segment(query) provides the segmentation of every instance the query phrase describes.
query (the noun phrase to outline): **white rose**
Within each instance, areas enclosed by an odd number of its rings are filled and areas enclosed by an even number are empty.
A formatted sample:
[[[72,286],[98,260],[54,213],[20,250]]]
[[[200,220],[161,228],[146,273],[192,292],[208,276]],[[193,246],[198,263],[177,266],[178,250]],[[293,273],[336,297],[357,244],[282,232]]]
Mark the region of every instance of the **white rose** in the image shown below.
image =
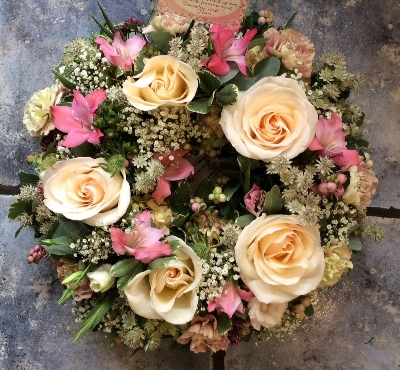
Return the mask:
[[[198,298],[196,292],[196,288],[202,276],[202,263],[200,259],[193,250],[180,239],[170,235],[166,240],[179,240],[181,245],[174,253],[178,259],[169,263],[166,267],[153,270],[147,270],[135,276],[125,289],[125,293],[130,306],[135,313],[143,317],[150,319],[162,319],[170,323],[177,325],[187,323],[192,319],[197,308]]]
[[[32,136],[46,135],[55,128],[52,115],[51,116],[50,108],[58,103],[61,98],[63,90],[62,85],[58,83],[37,92],[36,91],[24,107],[24,113],[23,122],[29,132]]]
[[[95,271],[87,273],[87,275],[90,281],[90,288],[95,292],[99,292],[103,293],[111,288],[114,284],[116,278],[112,276],[110,272],[112,267],[112,264],[101,264]]]
[[[111,174],[102,169],[99,164],[106,161],[102,158],[95,159],[87,157],[81,157],[59,161],[46,170],[43,177],[44,201],[45,205],[53,212],[63,214],[67,219],[79,220],[92,226],[111,225],[120,219],[125,213],[130,203],[130,187],[128,183],[124,172],[111,177]]]
[[[288,306],[287,302],[285,303],[271,303],[267,304],[259,301],[255,296],[250,301],[248,305],[249,309],[249,315],[251,324],[256,330],[260,330],[262,326],[268,328],[274,327],[280,323],[283,315]]]
[[[314,107],[307,99],[305,93],[298,83],[292,79],[283,77],[267,77],[260,80],[245,92],[239,94],[238,102],[231,106],[225,106],[222,111],[220,123],[226,137],[237,151],[246,157],[265,161],[269,161],[277,157],[284,156],[290,159],[305,151],[308,147],[315,135],[318,115]]]
[[[161,55],[148,59],[144,59],[144,70],[133,78],[129,76],[123,85],[123,90],[129,102],[136,108],[146,111],[154,109],[162,105],[184,105],[190,102],[196,94],[198,83],[196,74],[190,66],[168,55]],[[134,78],[138,78],[135,82]]]
[[[318,226],[302,226],[298,217],[293,215],[272,215],[266,216],[264,213],[244,228],[238,239],[235,249],[236,259],[240,272],[241,277],[244,282],[254,294],[261,303],[285,303],[316,288],[321,280],[324,272],[324,254],[320,244],[320,236]]]

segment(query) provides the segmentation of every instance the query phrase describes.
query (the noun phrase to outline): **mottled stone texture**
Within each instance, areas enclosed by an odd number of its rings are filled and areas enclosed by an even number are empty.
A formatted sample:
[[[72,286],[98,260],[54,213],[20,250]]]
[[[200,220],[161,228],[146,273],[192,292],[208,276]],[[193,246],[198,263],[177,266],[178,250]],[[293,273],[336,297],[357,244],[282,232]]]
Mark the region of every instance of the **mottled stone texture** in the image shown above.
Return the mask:
[[[243,344],[229,350],[225,362],[227,369],[369,369],[400,369],[400,300],[398,290],[400,285],[398,237],[399,220],[369,219],[372,223],[381,222],[386,229],[386,239],[378,244],[366,240],[364,250],[354,258],[355,270],[337,285],[319,293],[315,316],[292,336],[273,340],[256,347],[250,344]],[[66,369],[210,369],[210,355],[196,355],[170,351],[168,342],[153,353],[138,353],[130,357],[131,352],[125,347],[113,349],[102,345],[105,339],[100,333],[87,336],[77,343],[72,343],[73,336],[78,327],[73,321],[70,304],[56,305],[61,292],[60,285],[50,286],[53,276],[50,264],[39,266],[26,265],[26,253],[33,243],[33,233],[24,230],[16,240],[13,235],[19,225],[6,221],[7,208],[14,198],[0,195],[0,369]],[[380,183],[373,205],[379,207],[400,207],[399,191],[400,131],[400,93],[398,71],[400,63],[400,2],[393,0],[281,0],[253,2],[253,9],[269,8],[277,15],[276,25],[282,24],[292,13],[299,10],[293,27],[310,36],[316,46],[317,53],[340,51],[348,56],[349,71],[365,73],[366,81],[363,89],[353,95],[354,101],[361,105],[366,114],[363,136],[373,144],[371,151]],[[0,137],[0,185],[17,185],[19,168],[28,169],[23,160],[35,147],[34,142],[25,131],[22,122],[23,105],[34,92],[51,84],[52,80],[51,68],[60,61],[63,46],[73,37],[86,36],[97,29],[88,12],[100,15],[95,1],[41,0],[10,1],[0,0],[0,96],[0,127],[3,133]],[[150,1],[119,1],[103,0],[103,4],[113,20],[123,20],[132,14],[144,18],[140,13],[142,8],[149,9]]]

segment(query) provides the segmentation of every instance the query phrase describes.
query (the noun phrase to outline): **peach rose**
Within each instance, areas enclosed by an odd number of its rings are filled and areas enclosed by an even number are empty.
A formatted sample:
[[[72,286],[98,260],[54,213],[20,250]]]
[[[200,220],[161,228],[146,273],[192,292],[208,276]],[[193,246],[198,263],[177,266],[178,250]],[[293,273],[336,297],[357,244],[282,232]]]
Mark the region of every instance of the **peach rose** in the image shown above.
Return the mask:
[[[235,249],[236,260],[240,271],[241,278],[261,303],[285,303],[316,288],[321,280],[324,272],[324,254],[320,244],[320,235],[318,227],[312,225],[308,226],[301,225],[298,217],[294,215],[268,215],[262,214],[247,226],[243,230],[238,239]]]
[[[81,157],[59,161],[46,170],[43,177],[44,201],[45,205],[53,212],[63,214],[67,219],[79,220],[92,226],[111,225],[120,219],[125,213],[130,203],[130,186],[126,180],[124,172],[111,177],[111,174],[102,169],[99,164],[106,161],[102,158],[95,159],[88,157]]]
[[[180,239],[170,235],[166,240],[180,240],[180,246],[173,254],[177,256],[177,260],[169,262],[167,266],[152,270],[147,270],[135,276],[125,289],[125,293],[130,306],[135,313],[143,317],[150,319],[162,319],[170,323],[178,325],[187,323],[192,319],[197,308],[198,298],[196,293],[196,289],[202,276],[202,263],[200,259],[192,249]]]
[[[132,78],[128,77],[124,84],[122,89],[128,100],[133,106],[144,111],[152,110],[162,105],[184,105],[190,102],[196,94],[198,83],[196,74],[192,68],[185,63],[179,61],[171,56],[165,55],[161,55],[148,59],[144,59],[144,67],[143,71]]]
[[[285,303],[271,303],[267,304],[259,301],[255,296],[250,301],[248,306],[249,308],[249,315],[251,324],[256,330],[260,330],[262,326],[268,328],[274,327],[280,323],[283,315],[288,306],[287,302]]]
[[[260,80],[245,92],[239,94],[238,102],[234,105],[223,107],[220,123],[227,139],[239,153],[247,157],[267,162],[282,155],[292,159],[307,149],[315,135],[318,116],[314,107],[307,99],[305,93],[296,81],[290,78],[278,77],[267,77]]]

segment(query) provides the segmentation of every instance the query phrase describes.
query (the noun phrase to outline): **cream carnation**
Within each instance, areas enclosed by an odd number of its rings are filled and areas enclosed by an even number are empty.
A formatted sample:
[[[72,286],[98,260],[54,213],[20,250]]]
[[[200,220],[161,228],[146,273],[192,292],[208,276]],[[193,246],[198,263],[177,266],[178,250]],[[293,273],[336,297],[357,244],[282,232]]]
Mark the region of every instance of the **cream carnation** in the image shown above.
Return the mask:
[[[123,85],[123,90],[129,102],[136,108],[146,111],[154,109],[162,105],[184,105],[190,102],[196,94],[198,83],[196,74],[190,66],[168,55],[161,55],[148,59],[144,59],[144,70],[133,78],[129,76]]]
[[[312,70],[312,62],[315,55],[315,49],[313,44],[308,37],[295,30],[290,29],[286,29],[279,31],[274,28],[270,28],[262,35],[269,40],[268,41],[264,49],[267,56],[273,55],[281,59],[283,64],[288,70],[292,70],[296,69],[306,77],[310,77]]]
[[[235,249],[236,259],[242,279],[260,302],[267,303],[285,303],[300,295],[308,293],[317,287],[320,282],[324,272],[324,255],[320,243],[320,236],[318,227],[312,225],[308,226],[302,226],[298,217],[293,215],[272,215],[266,216],[264,213],[244,228],[238,239]]]
[[[53,212],[63,214],[67,219],[79,220],[92,226],[111,225],[120,219],[126,212],[130,203],[130,186],[126,180],[124,172],[111,177],[111,174],[103,170],[98,164],[106,162],[101,158],[95,159],[87,157],[81,157],[59,161],[46,170],[43,177],[44,201],[45,205]]]
[[[61,98],[63,90],[62,85],[58,83],[36,92],[27,103],[24,108],[24,113],[23,122],[29,132],[32,136],[46,135],[55,128],[53,121],[53,118],[50,112],[50,108],[58,103]]]
[[[266,328],[270,328],[278,325],[281,321],[283,315],[288,306],[287,302],[285,303],[271,303],[267,304],[259,301],[255,296],[250,301],[248,305],[249,309],[249,315],[251,324],[256,330],[260,330],[262,326]]]
[[[149,269],[135,276],[125,289],[125,293],[130,306],[135,313],[143,317],[150,319],[162,319],[173,324],[183,324],[188,322],[192,319],[197,308],[198,298],[196,293],[196,289],[202,276],[202,263],[200,259],[193,250],[180,239],[170,235],[166,240],[180,240],[180,247],[173,253],[177,256],[177,260],[169,262],[167,266],[153,270]]]
[[[238,102],[234,105],[223,107],[220,123],[227,138],[237,151],[245,157],[266,161],[282,156],[293,158],[307,149],[315,135],[318,118],[316,110],[307,99],[305,93],[296,81],[290,78],[278,77],[267,77],[260,80],[245,92],[239,94]]]
[[[145,34],[152,32],[158,31],[162,31],[169,32],[171,35],[176,36],[176,34],[184,33],[188,30],[191,20],[191,19],[177,15],[168,13],[156,13],[151,22],[149,26],[143,28],[142,31]]]

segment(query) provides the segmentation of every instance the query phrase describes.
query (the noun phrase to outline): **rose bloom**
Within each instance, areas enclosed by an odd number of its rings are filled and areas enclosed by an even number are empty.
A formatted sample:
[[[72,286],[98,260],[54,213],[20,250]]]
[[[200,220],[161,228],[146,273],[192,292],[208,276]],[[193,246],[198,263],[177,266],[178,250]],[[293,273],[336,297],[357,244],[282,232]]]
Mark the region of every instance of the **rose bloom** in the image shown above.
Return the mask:
[[[55,128],[52,115],[51,116],[50,108],[58,103],[62,97],[63,89],[62,85],[59,82],[50,86],[33,94],[33,95],[24,107],[24,114],[23,121],[31,136],[47,135],[52,130]]]
[[[146,111],[154,109],[162,105],[184,105],[190,102],[196,94],[198,83],[196,74],[190,66],[168,55],[161,55],[148,59],[144,59],[144,70],[133,78],[129,76],[123,85],[123,91],[130,103],[137,108]]]
[[[280,58],[285,67],[289,70],[293,70],[296,69],[306,77],[310,77],[312,70],[312,62],[315,55],[315,49],[313,44],[308,37],[292,29],[286,29],[279,31],[274,28],[270,28],[262,35],[269,40],[268,41],[263,52],[268,56],[272,55]]]
[[[176,36],[176,34],[185,33],[188,29],[190,25],[191,19],[177,15],[169,13],[156,13],[149,26],[142,28],[143,35],[151,32],[162,31],[169,32],[171,35]]]
[[[227,336],[219,333],[217,329],[217,319],[212,315],[208,315],[204,317],[197,317],[192,320],[190,328],[177,339],[177,342],[181,344],[187,344],[190,340],[190,350],[195,353],[204,352],[209,348],[214,352],[227,349],[229,345],[229,340]]]
[[[130,203],[130,186],[126,180],[124,172],[111,177],[111,174],[103,170],[98,164],[106,162],[103,158],[94,159],[87,157],[81,157],[59,161],[46,170],[43,177],[44,201],[45,205],[53,212],[63,214],[67,219],[79,220],[92,226],[111,225],[120,219],[125,213]]]
[[[271,303],[267,304],[259,301],[255,296],[250,301],[248,306],[249,308],[249,315],[251,324],[256,330],[260,330],[262,326],[268,328],[274,327],[280,323],[283,315],[288,306],[287,302],[285,303]]]
[[[285,303],[300,295],[308,293],[317,287],[322,278],[324,271],[324,255],[320,243],[320,235],[318,227],[312,225],[308,226],[301,225],[298,217],[294,215],[268,215],[262,214],[243,229],[238,239],[235,249],[236,260],[240,271],[241,278],[259,301],[265,303]]]
[[[358,166],[348,166],[343,168],[344,171],[349,171],[350,175],[350,182],[346,189],[345,193],[342,198],[345,203],[354,205],[357,209],[361,210],[364,209],[370,205],[372,200],[372,195],[376,192],[378,181],[373,170],[369,168],[364,164]]]
[[[178,259],[170,262],[165,267],[152,270],[147,270],[135,276],[125,289],[125,294],[130,306],[135,313],[145,318],[152,319],[162,319],[173,324],[184,324],[188,322],[192,319],[197,308],[198,298],[196,293],[196,289],[202,276],[202,263],[200,259],[193,250],[180,239],[170,235],[166,240],[176,240],[180,241],[180,246],[174,253]]]
[[[315,135],[318,116],[314,107],[307,99],[305,93],[295,80],[283,77],[267,77],[260,80],[245,92],[239,94],[238,102],[234,105],[223,107],[220,123],[227,139],[239,153],[247,157],[267,162],[277,157],[284,156],[290,159],[305,151]]]
[[[111,271],[112,265],[110,264],[101,264],[95,271],[86,273],[90,281],[90,288],[95,292],[99,292],[103,293],[108,290],[112,288],[116,279],[115,277],[111,275]]]

